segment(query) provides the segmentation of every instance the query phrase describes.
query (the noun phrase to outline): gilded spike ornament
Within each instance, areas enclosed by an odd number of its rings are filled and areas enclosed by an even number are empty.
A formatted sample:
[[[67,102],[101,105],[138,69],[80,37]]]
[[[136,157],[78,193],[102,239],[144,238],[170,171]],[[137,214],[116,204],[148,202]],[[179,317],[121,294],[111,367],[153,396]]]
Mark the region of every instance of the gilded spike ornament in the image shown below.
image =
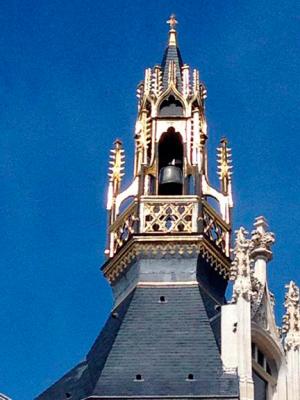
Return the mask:
[[[150,94],[151,90],[151,68],[147,68],[145,71],[145,78],[144,93],[146,94]]]
[[[162,74],[161,67],[159,66],[155,66],[154,69],[154,71],[152,75],[152,82],[153,94],[157,97],[161,94],[162,90]]]
[[[200,88],[200,86],[199,71],[195,69],[193,71],[193,91],[194,93],[198,93]]]
[[[151,119],[148,115],[147,110],[143,110],[141,114],[141,119],[137,121],[135,131],[136,136],[137,150],[140,155],[141,153],[141,155],[140,159],[143,164],[147,163],[147,152],[149,145],[151,141]]]
[[[120,191],[120,187],[122,179],[124,175],[124,170],[125,160],[124,151],[122,147],[122,143],[120,140],[116,140],[114,149],[111,150],[110,159],[109,164],[110,162],[109,173],[109,180],[113,187],[113,195],[116,196]]]
[[[138,104],[139,106],[144,93],[144,82],[141,82],[138,86],[136,92],[136,96],[139,100],[139,104]]]
[[[229,182],[231,179],[232,172],[231,157],[231,149],[227,147],[228,143],[227,139],[226,138],[222,138],[220,144],[220,148],[219,146],[217,150],[218,152],[218,172],[219,178],[221,181],[221,189],[224,194],[228,194],[228,190]]]

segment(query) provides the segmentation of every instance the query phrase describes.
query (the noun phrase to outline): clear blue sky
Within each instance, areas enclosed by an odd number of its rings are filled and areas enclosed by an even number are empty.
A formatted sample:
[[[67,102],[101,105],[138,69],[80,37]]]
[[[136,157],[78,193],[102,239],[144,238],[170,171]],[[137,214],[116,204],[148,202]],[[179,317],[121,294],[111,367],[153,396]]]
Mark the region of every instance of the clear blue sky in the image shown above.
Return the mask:
[[[125,140],[127,160],[127,183],[132,175],[133,131],[136,113],[135,87],[143,77],[144,69],[161,61],[167,38],[167,17],[174,11],[178,17],[179,42],[184,61],[199,69],[208,90],[207,108],[211,178],[215,183],[215,149],[221,136],[227,135],[233,149],[234,171],[235,226],[244,225],[250,229],[254,216],[265,215],[277,237],[273,260],[269,266],[270,286],[276,297],[280,323],[285,283],[294,278],[300,285],[299,136],[299,2],[291,0],[162,1],[152,0],[119,1],[73,0],[10,0],[1,2],[0,21],[0,131],[1,221],[0,372],[0,391],[17,400],[30,400],[84,357],[107,317],[111,306],[111,292],[98,269],[103,261],[106,227],[105,201],[109,150],[115,137]]]

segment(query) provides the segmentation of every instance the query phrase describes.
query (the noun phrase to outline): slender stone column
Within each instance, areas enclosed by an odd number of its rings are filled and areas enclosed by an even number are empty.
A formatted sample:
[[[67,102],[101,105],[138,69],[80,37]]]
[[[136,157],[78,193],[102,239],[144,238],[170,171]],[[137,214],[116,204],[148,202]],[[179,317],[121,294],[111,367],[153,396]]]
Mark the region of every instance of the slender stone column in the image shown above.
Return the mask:
[[[266,285],[267,274],[266,273],[266,267],[267,263],[272,259],[272,254],[271,247],[275,240],[274,234],[270,232],[267,232],[268,225],[266,219],[262,216],[256,218],[254,224],[255,230],[252,231],[251,236],[251,241],[250,248],[251,250],[250,255],[254,262],[254,277],[256,277],[263,287]]]
[[[282,330],[284,335],[284,344],[286,353],[287,365],[287,380],[288,400],[299,400],[300,396],[300,293],[299,288],[292,280],[286,287],[287,291],[285,298],[285,304],[286,312],[283,319],[283,326]]]
[[[237,338],[238,372],[240,383],[240,400],[254,400],[254,388],[252,376],[251,336],[251,300],[252,290],[251,283],[250,260],[249,254],[250,252],[250,241],[247,237],[247,233],[244,228],[240,228],[237,232],[236,241],[234,251],[234,259],[232,267],[232,279],[234,280],[233,293],[233,303],[236,303],[237,311]]]

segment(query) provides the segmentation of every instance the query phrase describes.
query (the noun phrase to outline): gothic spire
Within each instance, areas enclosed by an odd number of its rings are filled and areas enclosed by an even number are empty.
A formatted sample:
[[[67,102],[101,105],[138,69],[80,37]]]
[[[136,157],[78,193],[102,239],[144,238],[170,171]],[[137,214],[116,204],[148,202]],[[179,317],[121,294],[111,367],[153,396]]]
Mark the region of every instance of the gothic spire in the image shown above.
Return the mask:
[[[163,58],[161,65],[162,66],[163,80],[163,87],[165,90],[168,86],[169,78],[169,74],[171,73],[175,75],[176,79],[177,86],[180,90],[182,85],[181,70],[183,63],[179,48],[177,42],[177,36],[176,25],[178,22],[176,19],[174,14],[172,14],[167,22],[170,26],[168,44],[165,50]]]

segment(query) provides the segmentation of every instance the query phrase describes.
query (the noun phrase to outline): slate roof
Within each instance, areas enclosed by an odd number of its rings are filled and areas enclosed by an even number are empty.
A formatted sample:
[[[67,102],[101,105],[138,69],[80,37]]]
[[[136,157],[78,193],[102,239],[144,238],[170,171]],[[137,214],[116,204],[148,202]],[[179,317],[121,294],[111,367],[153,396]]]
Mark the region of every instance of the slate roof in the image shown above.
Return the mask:
[[[109,397],[130,398],[174,396],[202,398],[213,396],[219,399],[238,399],[238,381],[235,375],[223,375],[219,349],[219,312],[215,308],[215,302],[205,289],[197,286],[174,287],[138,287],[126,298],[110,317],[89,353],[86,359],[45,392],[39,396],[37,400],[62,400],[68,398],[75,400],[86,398]],[[187,380],[189,374],[193,374],[194,380]],[[161,295],[165,298],[166,302],[160,302]],[[137,380],[136,375],[141,375],[142,380]]]
[[[170,61],[174,61],[176,66],[177,87],[180,91],[182,89],[182,85],[181,68],[183,65],[183,63],[180,51],[178,47],[174,45],[168,45],[164,53],[163,59],[161,63],[163,78],[163,90],[167,89],[168,85],[168,77],[169,67]]]

